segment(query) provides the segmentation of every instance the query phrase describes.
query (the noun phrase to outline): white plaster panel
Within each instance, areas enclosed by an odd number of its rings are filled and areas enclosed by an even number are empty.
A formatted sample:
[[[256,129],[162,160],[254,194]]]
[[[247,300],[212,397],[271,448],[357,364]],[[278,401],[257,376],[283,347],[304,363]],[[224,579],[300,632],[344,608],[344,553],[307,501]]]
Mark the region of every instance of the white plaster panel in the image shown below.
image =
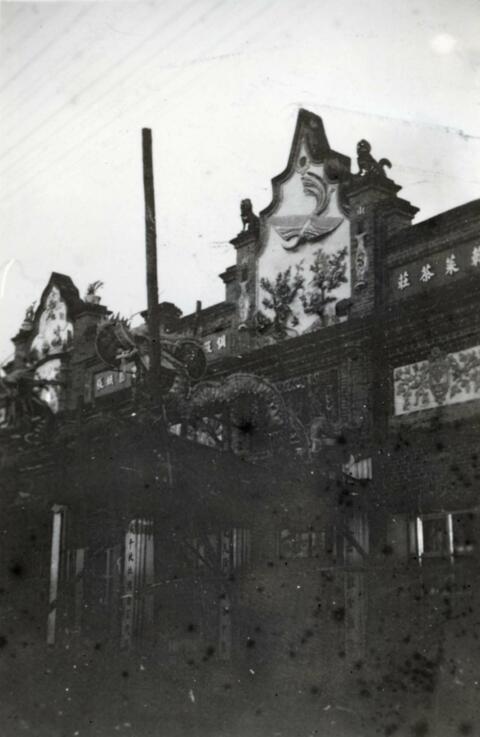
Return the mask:
[[[40,315],[38,326],[38,331],[32,342],[31,349],[33,354],[39,359],[49,355],[53,355],[65,351],[70,344],[73,338],[73,325],[67,318],[67,307],[65,302],[62,298],[59,290],[56,286],[52,286],[44,301],[44,308]]]
[[[306,242],[293,249],[282,237],[275,226],[279,217],[290,216],[305,216],[314,215],[316,207],[315,197],[305,193],[301,171],[294,171],[290,178],[281,185],[280,201],[274,213],[267,218],[264,230],[264,237],[257,263],[257,308],[270,317],[271,312],[262,305],[262,301],[267,295],[260,285],[261,278],[266,278],[273,282],[279,272],[283,272],[290,266],[293,275],[297,266],[302,264],[306,292],[311,278],[310,267],[317,253],[321,249],[328,255],[334,254],[343,248],[347,247],[346,272],[347,281],[331,293],[338,300],[351,297],[351,288],[350,263],[351,259],[350,238],[350,223],[340,207],[338,199],[338,184],[328,184],[324,178],[324,166],[309,164],[308,170],[325,181],[328,188],[328,204],[321,214],[322,221],[329,222],[340,221],[338,225],[328,234],[312,242]],[[292,305],[292,310],[300,322],[290,334],[300,334],[315,328],[319,319],[314,315],[305,314],[298,295]],[[335,302],[327,307],[327,312],[334,314]],[[304,152],[300,151],[298,161]]]

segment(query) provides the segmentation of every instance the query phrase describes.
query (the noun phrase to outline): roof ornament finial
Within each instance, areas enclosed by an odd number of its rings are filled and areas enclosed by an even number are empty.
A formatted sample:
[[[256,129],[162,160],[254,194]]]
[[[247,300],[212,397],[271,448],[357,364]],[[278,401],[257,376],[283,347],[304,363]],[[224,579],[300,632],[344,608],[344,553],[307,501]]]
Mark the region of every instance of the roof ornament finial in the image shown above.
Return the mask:
[[[101,298],[97,293],[104,285],[103,281],[97,280],[87,285],[86,293],[84,299],[87,302],[97,304],[99,303]]]
[[[387,177],[384,167],[391,168],[392,166],[391,162],[386,158],[382,158],[378,161],[372,156],[370,143],[363,138],[357,145],[357,161],[359,169],[357,176],[366,177],[364,176]]]
[[[325,152],[325,144],[328,146],[322,124],[317,119],[310,116],[308,122],[308,124],[305,129],[305,137],[307,148],[311,156],[315,160],[319,160]]]
[[[33,301],[29,306],[26,311],[25,316],[23,322],[21,326],[21,330],[27,331],[32,329],[34,321],[36,301]]]
[[[242,232],[256,233],[258,230],[259,222],[259,218],[254,214],[253,209],[252,203],[250,199],[246,198],[241,200],[240,207],[240,213],[243,226]]]

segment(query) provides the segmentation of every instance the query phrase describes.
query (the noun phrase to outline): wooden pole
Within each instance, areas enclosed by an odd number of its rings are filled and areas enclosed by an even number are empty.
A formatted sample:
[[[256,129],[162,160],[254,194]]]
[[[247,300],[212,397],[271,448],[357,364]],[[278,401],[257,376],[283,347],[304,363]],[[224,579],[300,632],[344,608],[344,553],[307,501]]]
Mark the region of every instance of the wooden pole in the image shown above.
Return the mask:
[[[152,149],[152,129],[142,128],[143,175],[145,206],[146,246],[147,318],[150,341],[150,365],[148,374],[152,402],[159,406],[161,414],[160,425],[165,455],[169,487],[173,487],[173,474],[170,456],[167,423],[161,385],[161,354],[157,263],[156,221],[155,208],[153,166]]]
[[[150,388],[153,400],[160,399],[161,395],[161,382],[160,378],[161,364],[160,323],[159,325],[157,258],[156,227],[153,168],[152,151],[152,130],[145,127],[142,131],[143,175],[145,207],[146,241],[146,270],[148,326],[151,346],[150,353],[150,365],[149,370]]]

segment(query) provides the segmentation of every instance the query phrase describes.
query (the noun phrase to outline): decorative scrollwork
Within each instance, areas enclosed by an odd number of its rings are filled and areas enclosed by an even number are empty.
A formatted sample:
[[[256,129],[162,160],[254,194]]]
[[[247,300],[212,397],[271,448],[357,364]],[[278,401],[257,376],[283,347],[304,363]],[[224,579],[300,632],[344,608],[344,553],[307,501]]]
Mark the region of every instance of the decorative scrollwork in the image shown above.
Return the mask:
[[[147,331],[139,329],[131,330],[127,321],[118,316],[103,321],[98,327],[96,339],[96,349],[99,356],[105,363],[113,368],[119,369],[128,362],[134,361],[143,374],[148,372],[149,363],[148,356],[149,336]],[[161,337],[161,350],[162,370],[165,375],[165,380],[169,376],[171,380],[167,381],[167,390],[172,384],[176,375],[181,375],[193,382],[199,381],[204,375],[206,368],[206,358],[202,346],[193,338],[178,338],[169,335]]]
[[[438,348],[434,348],[428,360],[396,368],[394,372],[395,406],[395,414],[399,415],[440,406],[480,399],[480,345],[463,351],[447,354],[442,352]]]
[[[212,420],[217,434],[219,422],[227,422],[236,429],[248,428],[267,435],[273,432],[284,438],[284,443],[289,444],[294,436],[297,444],[308,454],[309,444],[305,429],[296,415],[287,405],[283,397],[274,385],[264,378],[249,373],[236,373],[221,382],[210,381],[202,382],[193,388],[188,398],[181,401],[183,417],[188,424],[198,427],[198,422],[203,427]]]

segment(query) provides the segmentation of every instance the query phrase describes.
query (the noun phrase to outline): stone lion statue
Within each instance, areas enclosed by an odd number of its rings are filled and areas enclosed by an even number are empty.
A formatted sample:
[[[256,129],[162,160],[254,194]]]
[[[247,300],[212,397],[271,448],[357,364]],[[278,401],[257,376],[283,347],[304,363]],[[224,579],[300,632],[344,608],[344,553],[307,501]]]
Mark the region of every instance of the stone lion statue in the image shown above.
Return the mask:
[[[370,175],[387,177],[383,167],[391,168],[392,164],[387,158],[382,158],[377,162],[371,154],[371,146],[369,142],[363,139],[357,144],[357,161],[359,169],[358,174],[361,176]]]
[[[240,209],[241,218],[243,226],[243,232],[255,232],[258,228],[259,218],[254,214],[251,200],[249,198],[241,200]]]

